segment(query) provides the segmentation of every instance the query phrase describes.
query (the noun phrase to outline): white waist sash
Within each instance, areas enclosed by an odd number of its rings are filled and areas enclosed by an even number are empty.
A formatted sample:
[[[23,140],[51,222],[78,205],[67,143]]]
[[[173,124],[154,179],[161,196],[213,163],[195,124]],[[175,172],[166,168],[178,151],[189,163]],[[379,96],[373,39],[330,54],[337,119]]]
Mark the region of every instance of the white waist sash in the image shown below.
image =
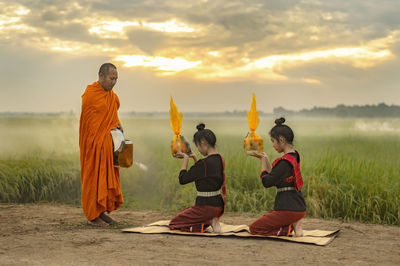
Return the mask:
[[[279,188],[278,187],[277,192],[281,192],[286,191],[296,190],[295,187],[281,187],[283,188]]]
[[[204,197],[211,197],[216,196],[221,194],[219,190],[218,191],[204,192],[197,191],[197,196]]]

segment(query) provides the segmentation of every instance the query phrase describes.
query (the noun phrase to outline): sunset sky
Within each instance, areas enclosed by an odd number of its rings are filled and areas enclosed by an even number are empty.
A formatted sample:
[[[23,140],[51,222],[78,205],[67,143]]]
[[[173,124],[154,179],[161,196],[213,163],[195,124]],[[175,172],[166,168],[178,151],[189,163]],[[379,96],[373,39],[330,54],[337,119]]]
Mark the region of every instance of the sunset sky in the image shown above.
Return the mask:
[[[278,106],[294,110],[323,106],[376,104],[381,102],[400,105],[400,1],[372,0],[325,1],[311,0],[298,1],[282,0],[205,0],[199,1],[157,0],[100,0],[84,1],[46,0],[42,1],[28,0],[0,1],[0,111],[44,112],[73,111],[79,112],[82,94],[87,84],[96,81],[99,66],[105,62],[112,62],[118,67],[119,77],[115,90],[121,101],[121,111],[168,111],[170,94],[174,97],[175,102],[181,112],[241,110],[250,109],[252,92],[256,93],[258,109],[267,112]]]

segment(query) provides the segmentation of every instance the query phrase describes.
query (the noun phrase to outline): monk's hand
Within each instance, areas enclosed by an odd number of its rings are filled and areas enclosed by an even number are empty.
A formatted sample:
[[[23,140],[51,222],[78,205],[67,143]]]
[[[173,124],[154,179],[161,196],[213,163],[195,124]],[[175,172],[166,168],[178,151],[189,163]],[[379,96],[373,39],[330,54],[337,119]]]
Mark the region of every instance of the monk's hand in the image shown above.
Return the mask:
[[[121,130],[121,132],[125,132],[124,131],[121,125],[119,124],[117,127],[117,129]]]

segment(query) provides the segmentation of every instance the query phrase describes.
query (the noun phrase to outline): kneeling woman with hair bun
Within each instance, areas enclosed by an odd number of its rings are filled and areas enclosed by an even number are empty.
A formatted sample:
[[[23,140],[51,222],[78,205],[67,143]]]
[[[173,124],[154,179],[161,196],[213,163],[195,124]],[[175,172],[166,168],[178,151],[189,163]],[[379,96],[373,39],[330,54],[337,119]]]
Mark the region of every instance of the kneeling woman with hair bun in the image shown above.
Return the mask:
[[[193,152],[187,154],[179,152],[177,158],[183,158],[182,167],[179,176],[179,183],[183,185],[191,182],[195,182],[197,193],[195,205],[185,209],[180,212],[170,221],[169,228],[172,230],[177,229],[177,230],[193,232],[205,232],[207,228],[211,225],[214,232],[219,233],[220,231],[219,217],[223,215],[224,210],[226,190],[225,185],[225,175],[224,171],[225,165],[223,157],[217,151],[215,147],[216,141],[216,135],[210,130],[205,128],[205,124],[200,124],[196,127],[198,131],[194,134],[193,140],[198,150],[206,158],[198,160],[196,156]],[[194,159],[195,164],[187,171],[189,157]],[[222,187],[222,196],[220,191]]]
[[[301,190],[303,182],[300,170],[300,156],[298,152],[293,149],[293,143],[294,136],[293,132],[289,126],[282,124],[286,121],[282,118],[275,120],[275,126],[271,129],[270,134],[274,149],[279,153],[284,153],[284,155],[273,162],[271,167],[268,157],[265,153],[254,153],[250,155],[261,159],[261,176],[262,184],[267,188],[277,186],[277,194],[275,199],[274,210],[266,214],[255,221],[250,226],[250,233],[259,235],[288,236],[294,230],[296,236],[302,236],[302,219],[306,213],[306,205]]]

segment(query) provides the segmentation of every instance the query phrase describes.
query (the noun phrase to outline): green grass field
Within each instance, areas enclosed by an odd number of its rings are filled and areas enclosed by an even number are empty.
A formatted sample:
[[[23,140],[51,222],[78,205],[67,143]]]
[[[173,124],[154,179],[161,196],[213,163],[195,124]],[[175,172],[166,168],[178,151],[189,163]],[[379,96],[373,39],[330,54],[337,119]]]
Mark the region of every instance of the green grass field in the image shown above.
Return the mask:
[[[295,146],[302,156],[302,172],[305,184],[303,190],[307,204],[307,215],[312,217],[335,218],[365,222],[400,225],[400,157],[397,153],[400,149],[400,120],[327,120],[289,119],[288,123],[295,131]],[[80,184],[78,134],[78,118],[58,117],[0,117],[0,202],[37,202],[44,201],[80,204]],[[135,161],[148,167],[146,171],[137,165],[128,169],[121,169],[122,187],[126,208],[177,210],[194,203],[195,195],[194,183],[180,187],[177,177],[180,168],[181,160],[172,158],[170,151],[170,142],[173,136],[168,118],[121,118],[127,137],[134,141],[135,149],[134,156]],[[275,188],[265,189],[259,179],[260,166],[258,159],[246,156],[242,149],[242,141],[248,130],[247,120],[238,118],[218,119],[184,119],[182,134],[191,141],[197,123],[202,121],[217,134],[217,149],[226,158],[227,211],[264,213],[272,209],[276,192]],[[265,149],[271,161],[279,156],[270,145],[268,131],[273,125],[272,119],[262,117],[257,132],[264,138]]]

